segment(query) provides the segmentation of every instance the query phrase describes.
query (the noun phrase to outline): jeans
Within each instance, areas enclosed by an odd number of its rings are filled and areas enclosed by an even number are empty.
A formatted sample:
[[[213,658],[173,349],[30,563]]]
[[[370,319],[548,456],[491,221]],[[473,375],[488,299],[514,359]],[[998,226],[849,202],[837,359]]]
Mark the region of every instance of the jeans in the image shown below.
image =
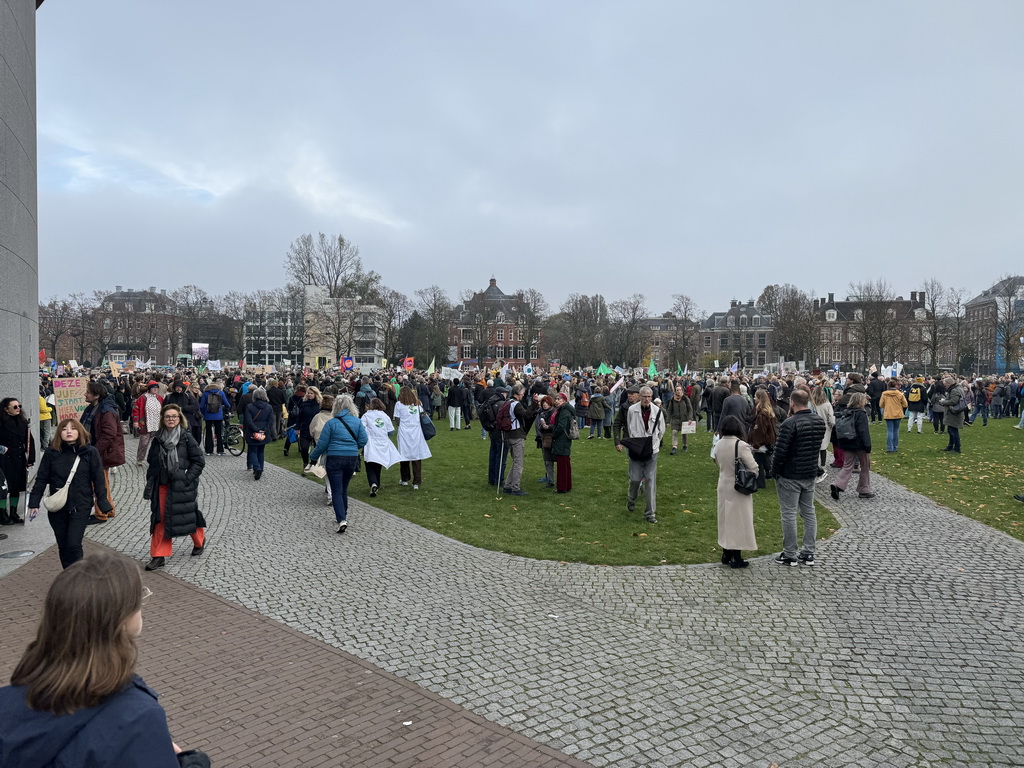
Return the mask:
[[[264,458],[265,444],[255,445],[251,443],[247,443],[247,467],[260,472],[264,471]]]
[[[511,457],[511,466],[507,480],[504,486],[512,491],[519,491],[523,472],[524,458],[525,438],[506,438],[506,444]]]
[[[783,557],[794,559],[797,557],[797,524],[796,520],[798,511],[803,523],[804,528],[801,553],[814,555],[817,525],[813,501],[814,478],[805,478],[795,479],[779,477],[776,481],[783,533]]]
[[[913,426],[916,422],[919,435],[922,431],[924,412],[922,411],[907,411],[908,421],[908,426],[907,433],[911,432]]]
[[[327,480],[331,489],[331,499],[337,522],[341,522],[347,520],[347,509],[348,505],[347,492],[348,485],[355,470],[357,458],[356,456],[327,456],[326,465]]]
[[[982,416],[983,426],[987,426],[987,422],[989,417],[989,408],[988,404],[981,404],[975,403],[975,408],[971,419],[971,423],[977,420],[979,416]]]
[[[507,467],[508,445],[504,442],[501,431],[495,430],[489,434],[490,442],[490,448],[488,466],[488,483],[493,486],[504,485],[505,471]]]
[[[602,438],[602,434],[604,425],[603,417],[602,419],[596,421],[592,420],[590,427],[590,436],[594,435],[596,428],[597,438]]]
[[[960,429],[947,425],[947,430],[949,434],[949,443],[947,447],[959,453],[961,449],[960,440]]]
[[[1024,413],[1022,413],[1018,425],[1020,428],[1024,428]]]
[[[587,417],[582,415],[577,415],[578,425],[579,430],[582,431],[586,428]]]
[[[83,537],[90,515],[90,509],[82,510],[72,509],[47,513],[47,517],[55,536],[62,568],[66,569],[74,563],[83,558]]]
[[[656,480],[658,455],[656,452],[648,461],[635,461],[629,458],[629,483],[628,498],[629,502],[635,502],[637,498],[641,481],[643,481],[645,497],[645,516],[649,519],[655,517],[656,509]]]
[[[902,419],[885,419],[887,435],[887,452],[896,452],[899,440],[899,430]]]
[[[214,443],[215,438],[217,453],[224,454],[223,433],[223,419],[216,420],[206,420],[205,425],[205,452],[208,456],[213,453]]]

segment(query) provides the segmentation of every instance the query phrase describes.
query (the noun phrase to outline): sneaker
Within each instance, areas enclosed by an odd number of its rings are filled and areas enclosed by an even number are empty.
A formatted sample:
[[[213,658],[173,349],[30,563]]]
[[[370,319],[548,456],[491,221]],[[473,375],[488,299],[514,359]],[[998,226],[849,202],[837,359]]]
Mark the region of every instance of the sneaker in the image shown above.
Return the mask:
[[[412,488],[414,489],[412,490],[417,490],[419,489],[419,485],[417,484],[413,484]]]
[[[814,480],[815,484],[819,484],[823,482],[827,479],[827,474],[823,472],[823,473],[817,476]]]
[[[635,501],[627,499],[627,504],[626,504],[628,512],[633,512],[635,509]]]
[[[1024,429],[1021,425],[1017,424],[1019,425],[1014,425],[1014,427],[1012,428],[1019,429]],[[987,426],[987,424],[984,425]]]
[[[400,481],[400,485],[403,486],[408,486],[410,482],[406,481]]]
[[[842,491],[835,485],[833,483],[830,487],[830,495],[833,500],[839,500],[839,495]]]
[[[876,494],[874,493],[859,493],[858,496],[862,499],[870,499],[875,498]]]
[[[376,497],[379,488],[377,484],[372,484],[370,487],[370,496],[372,497]]]
[[[810,566],[815,566],[815,558],[814,554],[804,553],[800,553],[798,556],[798,560],[801,565]]]
[[[773,562],[778,565],[794,567],[799,564],[797,559],[793,558],[788,558],[781,554],[775,558]]]
[[[1021,502],[1024,502],[1024,495],[1014,495],[1014,499]]]
[[[658,522],[656,516],[653,514],[645,514],[645,519],[648,523],[655,524]]]
[[[337,527],[336,532],[339,534],[345,533],[347,529],[347,521],[342,521],[337,523]]]
[[[677,453],[677,448],[673,447],[671,450],[670,455],[676,455]]]

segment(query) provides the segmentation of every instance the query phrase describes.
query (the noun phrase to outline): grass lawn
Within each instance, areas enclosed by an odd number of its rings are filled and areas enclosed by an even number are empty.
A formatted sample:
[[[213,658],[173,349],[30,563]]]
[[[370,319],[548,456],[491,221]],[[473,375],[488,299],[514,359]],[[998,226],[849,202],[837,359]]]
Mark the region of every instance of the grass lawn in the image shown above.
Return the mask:
[[[450,432],[446,421],[437,421],[437,435],[429,444],[433,457],[423,463],[423,483],[419,491],[400,486],[398,465],[383,473],[381,493],[371,500],[364,473],[353,477],[349,495],[422,526],[475,546],[538,559],[612,565],[694,564],[718,561],[722,552],[717,546],[716,486],[719,471],[709,456],[711,438],[700,423],[698,435],[690,435],[690,450],[670,457],[668,447],[661,452],[658,472],[657,525],[644,522],[642,496],[634,513],[626,512],[627,457],[615,451],[612,440],[582,439],[573,445],[573,492],[561,495],[543,488],[536,480],[544,474],[543,463],[532,433],[528,436],[522,488],[529,494],[525,497],[503,496],[487,484],[488,441],[482,440],[478,421],[468,430]],[[771,480],[767,488],[754,494],[755,528],[761,556],[782,550],[778,500]],[[266,460],[295,472],[302,472],[297,446],[292,446],[290,458],[282,457],[283,442],[268,445]],[[819,538],[826,538],[839,527],[831,513],[818,506]]]
[[[990,419],[986,427],[980,421],[961,430],[962,453],[943,452],[949,436],[934,434],[931,424],[924,424],[924,434],[906,433],[907,420],[902,421],[898,451],[892,454],[885,452],[885,426],[871,426],[873,448],[872,463],[873,470],[962,514],[1005,532],[1018,539],[1024,539],[1024,504],[1015,500],[1013,495],[1024,493],[1024,478],[1020,466],[1020,453],[1024,431],[1013,429],[1018,419]]]

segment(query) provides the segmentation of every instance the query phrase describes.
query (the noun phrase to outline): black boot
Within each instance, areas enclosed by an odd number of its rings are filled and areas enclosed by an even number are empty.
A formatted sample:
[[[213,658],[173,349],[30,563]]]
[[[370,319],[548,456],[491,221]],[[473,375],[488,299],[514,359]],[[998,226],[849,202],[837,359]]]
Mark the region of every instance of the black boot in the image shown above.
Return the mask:
[[[14,524],[11,520],[7,508],[2,508],[4,509],[0,509],[0,526]]]
[[[748,567],[749,563],[748,561],[742,559],[740,550],[732,550],[732,558],[729,564],[732,569],[739,569]]]
[[[24,524],[25,522],[24,518],[19,517],[17,507],[16,505],[10,507],[9,514],[10,520],[10,524]]]
[[[721,561],[723,565],[729,565],[732,559],[732,550],[727,549],[723,549]]]

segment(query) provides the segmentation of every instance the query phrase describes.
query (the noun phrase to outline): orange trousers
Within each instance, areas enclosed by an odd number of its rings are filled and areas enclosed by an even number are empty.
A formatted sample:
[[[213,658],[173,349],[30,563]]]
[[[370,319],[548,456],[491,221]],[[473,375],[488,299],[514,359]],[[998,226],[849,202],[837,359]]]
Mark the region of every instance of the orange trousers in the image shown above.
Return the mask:
[[[170,557],[172,553],[172,539],[164,537],[164,522],[166,518],[166,499],[168,491],[168,486],[162,484],[159,488],[159,507],[160,519],[154,529],[151,539],[151,557]],[[203,547],[205,540],[205,529],[197,528],[195,532],[190,535],[195,547]]]

